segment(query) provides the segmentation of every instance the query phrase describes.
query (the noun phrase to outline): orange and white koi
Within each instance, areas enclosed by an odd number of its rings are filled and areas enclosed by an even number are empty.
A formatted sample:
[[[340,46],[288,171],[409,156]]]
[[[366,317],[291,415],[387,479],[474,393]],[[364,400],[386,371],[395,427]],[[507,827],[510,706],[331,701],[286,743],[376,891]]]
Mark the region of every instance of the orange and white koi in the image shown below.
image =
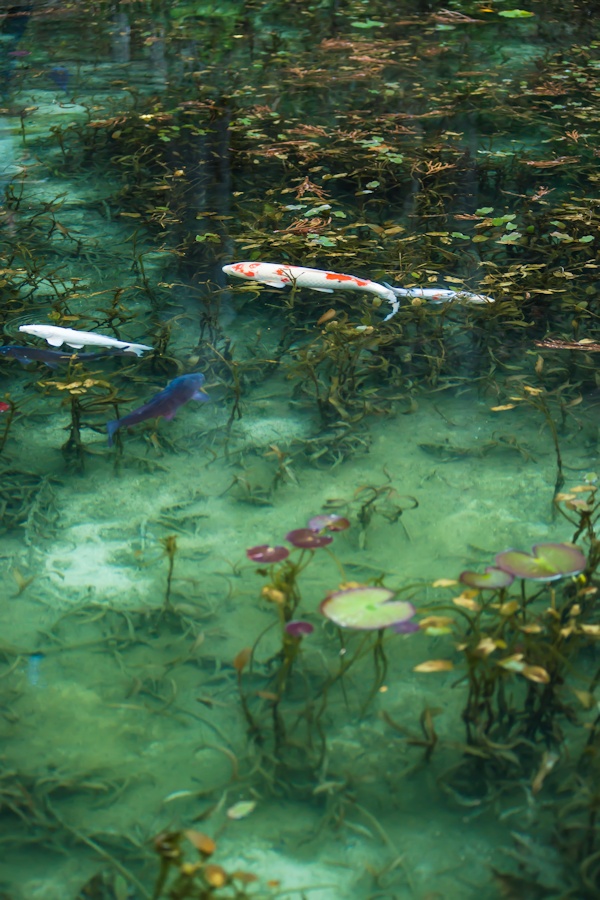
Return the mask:
[[[341,289],[368,292],[392,304],[392,311],[384,318],[385,322],[398,312],[399,304],[395,291],[391,288],[365,278],[330,271],[284,264],[257,262],[241,262],[230,265],[223,266],[223,270],[226,274],[259,282],[278,289],[290,286],[305,288],[328,293]]]

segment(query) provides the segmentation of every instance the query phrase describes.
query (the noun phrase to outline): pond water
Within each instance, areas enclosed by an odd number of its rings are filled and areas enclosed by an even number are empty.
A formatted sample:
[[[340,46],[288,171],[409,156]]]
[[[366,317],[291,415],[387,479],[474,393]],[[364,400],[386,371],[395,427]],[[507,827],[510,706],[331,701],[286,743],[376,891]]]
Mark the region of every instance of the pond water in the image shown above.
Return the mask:
[[[0,572],[0,897],[10,900],[268,897],[317,900],[597,897],[600,891],[598,806],[597,591],[598,351],[600,40],[594,2],[476,2],[269,2],[31,3],[2,7],[0,275]],[[222,266],[254,260],[342,272],[406,290],[397,313],[375,292],[275,286],[224,274]],[[150,347],[139,354],[50,345],[21,327],[34,325],[76,329]],[[177,395],[122,423],[108,447],[107,424],[143,406],[176,377],[204,374],[205,402]],[[500,551],[538,546],[537,557],[513,558],[478,580]],[[330,518],[302,534],[316,515]],[[440,300],[421,291],[455,291]]]

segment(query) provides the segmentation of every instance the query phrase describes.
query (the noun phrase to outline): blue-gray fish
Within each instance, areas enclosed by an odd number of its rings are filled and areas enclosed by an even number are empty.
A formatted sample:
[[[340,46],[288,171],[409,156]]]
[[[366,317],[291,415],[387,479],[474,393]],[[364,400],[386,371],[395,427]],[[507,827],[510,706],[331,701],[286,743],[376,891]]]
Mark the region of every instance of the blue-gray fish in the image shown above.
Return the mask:
[[[7,345],[0,347],[0,356],[16,359],[23,365],[27,365],[32,362],[41,362],[55,370],[59,364],[66,364],[70,361],[78,361],[93,360],[111,355],[107,353],[85,353],[79,354],[26,346]]]
[[[197,373],[177,377],[170,382],[167,387],[158,393],[146,403],[125,416],[107,423],[108,445],[112,446],[114,433],[121,427],[128,427],[152,418],[161,417],[169,420],[173,418],[179,408],[190,400],[207,401],[211,398],[201,389],[205,381],[204,375]]]

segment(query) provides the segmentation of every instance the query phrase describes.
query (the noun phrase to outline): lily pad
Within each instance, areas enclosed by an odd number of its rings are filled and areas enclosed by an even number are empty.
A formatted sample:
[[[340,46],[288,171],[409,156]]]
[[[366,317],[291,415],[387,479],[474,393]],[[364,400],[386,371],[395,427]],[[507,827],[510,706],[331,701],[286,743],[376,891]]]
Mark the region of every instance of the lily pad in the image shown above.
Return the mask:
[[[474,588],[481,590],[489,590],[507,587],[514,581],[514,575],[508,571],[491,566],[485,567],[485,573],[479,573],[471,571],[465,571],[460,574],[459,579],[460,582]]]
[[[332,593],[320,604],[320,611],[338,626],[362,630],[378,630],[407,621],[415,615],[416,610],[411,603],[404,601],[393,601],[394,592],[382,587],[362,586]]]
[[[566,543],[548,543],[535,545],[532,549],[532,555],[516,550],[509,550],[499,554],[495,558],[496,566],[515,577],[539,581],[550,581],[577,574],[583,571],[586,565],[586,557],[578,547],[573,544]]]

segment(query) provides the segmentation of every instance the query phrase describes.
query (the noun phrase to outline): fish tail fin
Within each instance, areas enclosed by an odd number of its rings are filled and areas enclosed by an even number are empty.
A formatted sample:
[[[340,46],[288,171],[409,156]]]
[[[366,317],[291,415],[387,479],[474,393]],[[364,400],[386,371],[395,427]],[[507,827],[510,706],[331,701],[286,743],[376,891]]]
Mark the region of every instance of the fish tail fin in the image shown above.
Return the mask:
[[[107,422],[108,443],[108,447],[112,447],[113,443],[113,437],[115,433],[120,427],[120,420],[118,419]]]

